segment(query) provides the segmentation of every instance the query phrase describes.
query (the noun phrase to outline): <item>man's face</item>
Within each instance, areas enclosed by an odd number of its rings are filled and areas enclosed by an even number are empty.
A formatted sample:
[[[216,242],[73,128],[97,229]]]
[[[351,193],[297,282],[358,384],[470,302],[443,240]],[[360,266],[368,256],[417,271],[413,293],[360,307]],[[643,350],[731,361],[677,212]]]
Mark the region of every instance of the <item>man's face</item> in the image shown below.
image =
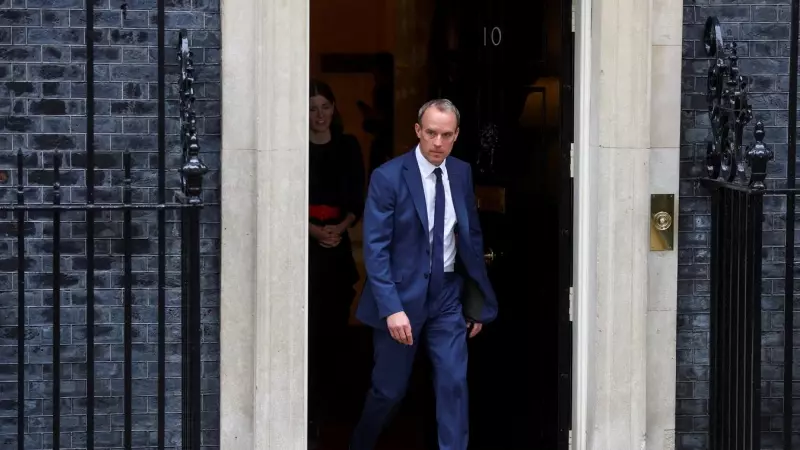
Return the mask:
[[[441,111],[435,107],[430,107],[424,113],[420,124],[415,124],[415,129],[419,142],[421,152],[425,159],[435,166],[439,166],[449,155],[457,138],[459,131],[455,114],[449,111]]]

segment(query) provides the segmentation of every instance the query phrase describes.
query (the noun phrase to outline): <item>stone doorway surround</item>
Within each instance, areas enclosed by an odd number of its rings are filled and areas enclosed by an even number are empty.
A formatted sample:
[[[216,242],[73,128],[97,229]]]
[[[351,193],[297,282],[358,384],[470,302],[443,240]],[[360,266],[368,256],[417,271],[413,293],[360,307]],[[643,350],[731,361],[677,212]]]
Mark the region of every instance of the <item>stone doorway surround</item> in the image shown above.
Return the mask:
[[[575,159],[575,266],[573,402],[573,448],[577,450],[674,449],[677,252],[649,252],[649,193],[678,193],[682,3],[678,0],[576,0]],[[309,48],[309,4],[307,0],[225,0],[222,4],[222,68],[223,98],[222,163],[221,446],[222,450],[306,450],[306,431],[307,139]]]

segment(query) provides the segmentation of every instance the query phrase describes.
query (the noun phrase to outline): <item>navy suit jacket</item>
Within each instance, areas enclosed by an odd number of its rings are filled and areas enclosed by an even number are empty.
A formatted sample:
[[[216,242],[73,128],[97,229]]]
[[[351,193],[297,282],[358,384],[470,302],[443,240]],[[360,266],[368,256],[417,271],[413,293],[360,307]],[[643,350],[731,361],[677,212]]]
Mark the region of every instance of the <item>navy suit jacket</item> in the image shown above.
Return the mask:
[[[356,314],[360,321],[377,328],[386,328],[386,317],[404,310],[412,324],[423,324],[427,316],[426,302],[430,264],[430,248],[428,219],[422,181],[414,149],[383,164],[372,173],[363,217],[363,246],[367,278]],[[475,199],[470,164],[450,156],[446,163],[452,198],[457,222],[456,229],[457,267],[464,280],[462,295],[463,310],[467,319],[482,323],[492,322],[497,316],[497,301],[489,280],[483,254],[483,239]]]

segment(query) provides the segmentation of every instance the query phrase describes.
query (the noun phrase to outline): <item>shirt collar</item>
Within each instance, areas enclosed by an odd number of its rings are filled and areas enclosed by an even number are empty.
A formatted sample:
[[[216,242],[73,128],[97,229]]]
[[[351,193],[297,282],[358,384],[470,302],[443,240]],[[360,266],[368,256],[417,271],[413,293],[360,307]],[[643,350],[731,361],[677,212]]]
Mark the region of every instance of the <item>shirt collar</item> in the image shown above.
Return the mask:
[[[417,145],[415,152],[416,160],[417,160],[420,171],[423,178],[430,176],[437,167],[424,158],[421,152],[419,145]],[[447,174],[446,165],[446,157],[439,167],[442,169],[443,176]]]

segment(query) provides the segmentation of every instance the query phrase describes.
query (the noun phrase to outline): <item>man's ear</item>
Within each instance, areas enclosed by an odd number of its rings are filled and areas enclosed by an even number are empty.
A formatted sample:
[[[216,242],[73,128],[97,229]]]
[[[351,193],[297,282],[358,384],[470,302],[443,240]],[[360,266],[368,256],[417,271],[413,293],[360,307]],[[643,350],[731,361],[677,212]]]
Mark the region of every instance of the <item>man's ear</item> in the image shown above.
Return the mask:
[[[453,141],[454,143],[457,139],[460,131],[460,128],[456,128],[454,136]]]
[[[421,134],[422,130],[420,125],[419,123],[415,123],[414,125],[415,133],[419,139],[420,137],[421,139]]]

